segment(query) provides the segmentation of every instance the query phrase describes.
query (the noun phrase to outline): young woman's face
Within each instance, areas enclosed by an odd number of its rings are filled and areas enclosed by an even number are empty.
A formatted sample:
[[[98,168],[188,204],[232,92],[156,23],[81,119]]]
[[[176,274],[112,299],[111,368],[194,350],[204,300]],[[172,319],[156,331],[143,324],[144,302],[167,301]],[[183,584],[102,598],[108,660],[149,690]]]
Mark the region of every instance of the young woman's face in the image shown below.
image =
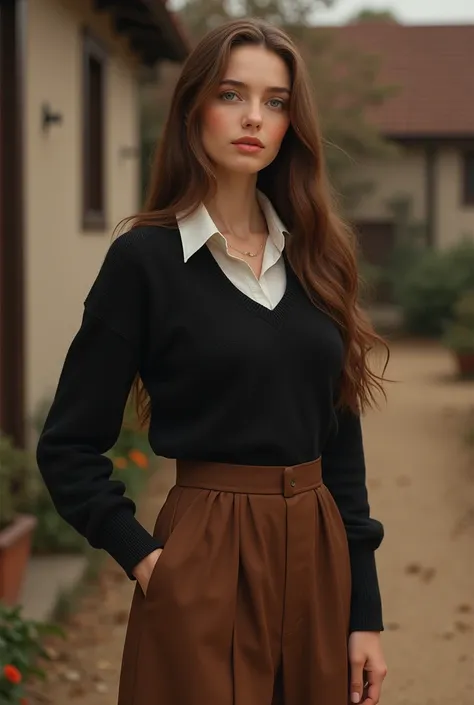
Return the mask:
[[[215,94],[204,105],[201,117],[201,136],[206,153],[219,170],[250,174],[255,174],[273,161],[277,154],[289,125],[290,74],[285,62],[277,55],[261,46],[242,46],[233,50],[223,79]]]

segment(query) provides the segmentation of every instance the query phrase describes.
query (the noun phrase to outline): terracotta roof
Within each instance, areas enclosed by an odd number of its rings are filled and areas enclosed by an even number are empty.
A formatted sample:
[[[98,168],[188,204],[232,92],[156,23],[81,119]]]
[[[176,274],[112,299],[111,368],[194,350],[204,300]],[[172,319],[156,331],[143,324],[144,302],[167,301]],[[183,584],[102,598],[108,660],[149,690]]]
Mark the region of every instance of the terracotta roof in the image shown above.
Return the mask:
[[[474,25],[444,26],[409,26],[390,23],[371,23],[367,22],[339,27],[330,29],[346,45],[353,45],[368,53],[380,56],[380,80],[382,85],[398,85],[397,93],[373,111],[373,118],[386,136],[401,137],[449,137],[474,136]]]

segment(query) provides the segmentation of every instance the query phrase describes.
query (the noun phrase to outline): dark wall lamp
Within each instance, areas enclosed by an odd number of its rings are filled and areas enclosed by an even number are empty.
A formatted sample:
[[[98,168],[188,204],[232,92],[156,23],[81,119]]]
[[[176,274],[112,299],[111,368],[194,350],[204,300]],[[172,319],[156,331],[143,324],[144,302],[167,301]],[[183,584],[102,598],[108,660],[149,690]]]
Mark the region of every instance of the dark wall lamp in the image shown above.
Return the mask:
[[[63,120],[63,115],[58,112],[53,112],[49,104],[45,103],[42,107],[42,125],[43,131],[47,131],[51,126],[57,124],[57,125],[62,124]]]

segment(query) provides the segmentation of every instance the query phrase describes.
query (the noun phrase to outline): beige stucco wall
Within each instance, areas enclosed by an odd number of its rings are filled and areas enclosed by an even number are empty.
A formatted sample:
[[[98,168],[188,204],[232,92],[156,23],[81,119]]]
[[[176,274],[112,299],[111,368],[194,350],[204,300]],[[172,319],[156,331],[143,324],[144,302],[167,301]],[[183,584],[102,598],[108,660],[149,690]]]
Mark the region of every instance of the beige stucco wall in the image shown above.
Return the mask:
[[[136,59],[129,51],[125,40],[114,35],[108,14],[92,12],[92,0],[29,0],[27,12],[25,90],[25,161],[26,273],[26,408],[30,413],[42,399],[53,391],[69,344],[80,323],[83,300],[109,245],[113,228],[122,217],[132,214],[138,206],[139,168],[138,158],[126,159],[119,153],[123,147],[138,147],[138,106],[136,98]],[[81,150],[82,126],[82,30],[86,24],[108,48],[106,83],[106,191],[108,226],[105,232],[82,232],[82,181]],[[43,133],[41,125],[41,108],[44,100],[63,115],[63,124]]]
[[[462,154],[460,150],[452,147],[446,147],[439,151],[436,164],[437,180],[437,240],[440,247],[448,247],[465,236],[474,239],[474,206],[465,206],[462,201],[463,187],[463,165]]]
[[[351,214],[351,218],[361,221],[386,221],[392,219],[392,213],[389,207],[389,201],[395,198],[408,196],[412,199],[413,217],[418,220],[425,220],[425,157],[422,149],[417,146],[400,150],[398,154],[385,161],[370,160],[354,164],[350,178],[371,184],[371,192],[363,197]]]
[[[426,222],[426,158],[422,147],[414,146],[403,148],[397,157],[386,161],[369,161],[354,165],[352,175],[353,179],[371,182],[372,188],[370,194],[364,196],[350,214],[351,218],[356,221],[384,221],[391,220],[393,216],[388,205],[391,199],[408,196],[412,203],[412,217],[420,223]],[[435,240],[438,247],[448,247],[466,235],[474,239],[474,206],[465,206],[462,201],[462,182],[463,168],[461,148],[452,146],[440,145],[436,153],[435,166],[436,195],[435,200]]]

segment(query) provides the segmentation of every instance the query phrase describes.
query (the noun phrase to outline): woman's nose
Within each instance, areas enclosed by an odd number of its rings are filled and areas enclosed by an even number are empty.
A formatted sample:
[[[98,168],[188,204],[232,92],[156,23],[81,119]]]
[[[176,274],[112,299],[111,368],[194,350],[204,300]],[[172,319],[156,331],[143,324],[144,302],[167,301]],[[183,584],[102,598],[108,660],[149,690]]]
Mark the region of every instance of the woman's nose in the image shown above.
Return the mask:
[[[243,118],[243,127],[260,127],[262,123],[262,116],[260,104],[248,105],[248,109]]]

